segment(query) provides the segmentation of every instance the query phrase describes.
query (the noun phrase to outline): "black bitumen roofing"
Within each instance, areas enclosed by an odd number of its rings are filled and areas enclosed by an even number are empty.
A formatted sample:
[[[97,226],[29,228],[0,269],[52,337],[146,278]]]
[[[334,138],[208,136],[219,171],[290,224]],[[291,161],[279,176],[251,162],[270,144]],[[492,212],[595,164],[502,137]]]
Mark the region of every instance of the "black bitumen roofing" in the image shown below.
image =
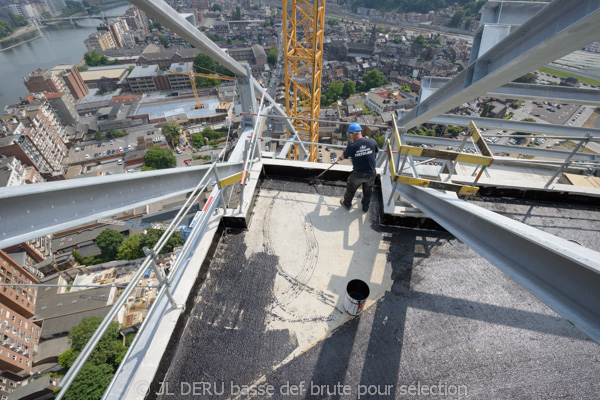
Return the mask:
[[[389,245],[386,262],[391,266],[392,287],[359,317],[351,319],[303,353],[282,363],[298,343],[289,330],[266,330],[277,267],[278,257],[256,248],[249,259],[245,256],[249,231],[226,229],[221,238],[193,307],[184,323],[184,328],[173,338],[151,389],[155,394],[160,388],[156,382],[164,381],[164,395],[150,394],[147,399],[235,398],[232,388],[255,384],[272,385],[275,392],[273,398],[384,399],[402,398],[425,389],[447,394],[446,398],[491,399],[597,399],[600,392],[600,348],[597,344],[472,250],[445,231],[383,226],[379,225],[380,199],[374,199],[370,211],[371,229],[381,231]],[[596,250],[600,250],[600,209],[591,207],[504,199],[487,199],[477,204]],[[261,182],[261,188],[304,192],[315,191],[327,196],[340,197],[345,188],[339,186],[315,185],[269,180]],[[212,390],[224,388],[224,395],[195,397],[189,389],[194,382],[217,384]],[[302,385],[303,395],[285,395],[286,385]],[[222,320],[235,320],[236,329],[230,329]],[[260,394],[240,398],[264,398]],[[377,390],[380,395],[367,395]]]

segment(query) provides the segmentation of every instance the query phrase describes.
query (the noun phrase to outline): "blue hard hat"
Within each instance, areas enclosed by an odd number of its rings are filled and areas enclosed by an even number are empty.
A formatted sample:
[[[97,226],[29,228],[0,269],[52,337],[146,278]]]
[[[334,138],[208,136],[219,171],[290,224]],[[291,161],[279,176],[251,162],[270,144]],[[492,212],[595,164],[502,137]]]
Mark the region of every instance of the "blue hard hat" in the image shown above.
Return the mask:
[[[348,132],[351,132],[362,131],[362,129],[361,125],[355,122],[354,122],[349,125]]]

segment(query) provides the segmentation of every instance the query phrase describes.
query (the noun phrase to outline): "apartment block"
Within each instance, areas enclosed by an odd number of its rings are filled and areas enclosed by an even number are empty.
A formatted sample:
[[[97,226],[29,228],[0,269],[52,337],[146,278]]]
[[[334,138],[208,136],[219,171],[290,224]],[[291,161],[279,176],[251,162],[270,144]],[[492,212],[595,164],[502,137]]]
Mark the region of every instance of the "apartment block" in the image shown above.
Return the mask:
[[[33,316],[35,312],[35,308],[37,292],[37,287],[22,287],[18,286],[14,287],[7,286],[3,286],[0,292],[0,303],[9,307],[17,313],[24,316],[25,318],[29,318]],[[39,284],[38,279],[20,265],[6,253],[0,249],[0,279],[1,283],[34,284]]]
[[[9,156],[15,156],[22,163],[28,166],[35,166],[45,179],[58,179],[52,175],[63,175],[62,161],[68,151],[62,140],[65,132],[56,115],[42,93],[28,96],[17,105],[10,105],[5,108],[6,113],[0,120],[0,153]]]
[[[85,46],[89,52],[93,51],[102,52],[108,49],[112,49],[117,47],[114,41],[112,34],[108,31],[101,31],[95,32],[89,35],[84,41]]]

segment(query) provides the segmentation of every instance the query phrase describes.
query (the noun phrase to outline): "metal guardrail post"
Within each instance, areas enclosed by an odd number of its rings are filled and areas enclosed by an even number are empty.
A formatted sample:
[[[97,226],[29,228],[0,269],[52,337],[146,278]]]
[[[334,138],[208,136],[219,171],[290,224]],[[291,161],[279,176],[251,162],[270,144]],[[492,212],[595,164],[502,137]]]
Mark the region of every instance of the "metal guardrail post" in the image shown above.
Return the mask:
[[[586,139],[582,139],[573,149],[573,150],[565,160],[565,161],[560,167],[557,172],[553,175],[545,185],[544,188],[548,188],[557,177],[561,174],[563,170],[571,164],[571,160],[580,148],[589,142],[592,136],[591,132],[586,133]]]
[[[445,182],[449,181],[450,180],[452,175],[455,174],[455,167],[457,163],[458,162],[454,161],[452,162],[447,164],[448,168],[448,175],[444,181]],[[461,142],[457,150],[457,152],[461,153],[465,146],[468,136],[466,131]]]
[[[158,255],[153,249],[149,249],[145,246],[143,249],[145,256],[151,256],[150,267],[154,272],[159,283],[160,287],[165,286],[166,288],[166,294],[173,308],[179,308],[183,309],[185,307],[184,305],[180,306],[178,305],[172,295],[170,288],[170,282],[164,277],[162,270],[158,266],[156,262]]]

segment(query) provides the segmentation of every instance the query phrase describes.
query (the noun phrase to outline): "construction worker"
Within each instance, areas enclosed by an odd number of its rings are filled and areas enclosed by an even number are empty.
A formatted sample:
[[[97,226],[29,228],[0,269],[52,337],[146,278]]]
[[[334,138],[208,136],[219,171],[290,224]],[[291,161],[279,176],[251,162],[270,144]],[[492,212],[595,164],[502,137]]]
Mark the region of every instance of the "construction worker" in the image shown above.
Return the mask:
[[[361,184],[362,186],[363,196],[361,201],[363,212],[367,212],[369,207],[374,182],[376,174],[375,168],[376,164],[376,154],[379,150],[376,141],[370,138],[362,136],[362,126],[355,122],[350,124],[348,131],[350,141],[339,160],[351,158],[353,166],[353,171],[348,178],[346,191],[343,199],[340,199],[340,204],[344,207],[349,210],[352,204],[352,200],[356,191]]]

